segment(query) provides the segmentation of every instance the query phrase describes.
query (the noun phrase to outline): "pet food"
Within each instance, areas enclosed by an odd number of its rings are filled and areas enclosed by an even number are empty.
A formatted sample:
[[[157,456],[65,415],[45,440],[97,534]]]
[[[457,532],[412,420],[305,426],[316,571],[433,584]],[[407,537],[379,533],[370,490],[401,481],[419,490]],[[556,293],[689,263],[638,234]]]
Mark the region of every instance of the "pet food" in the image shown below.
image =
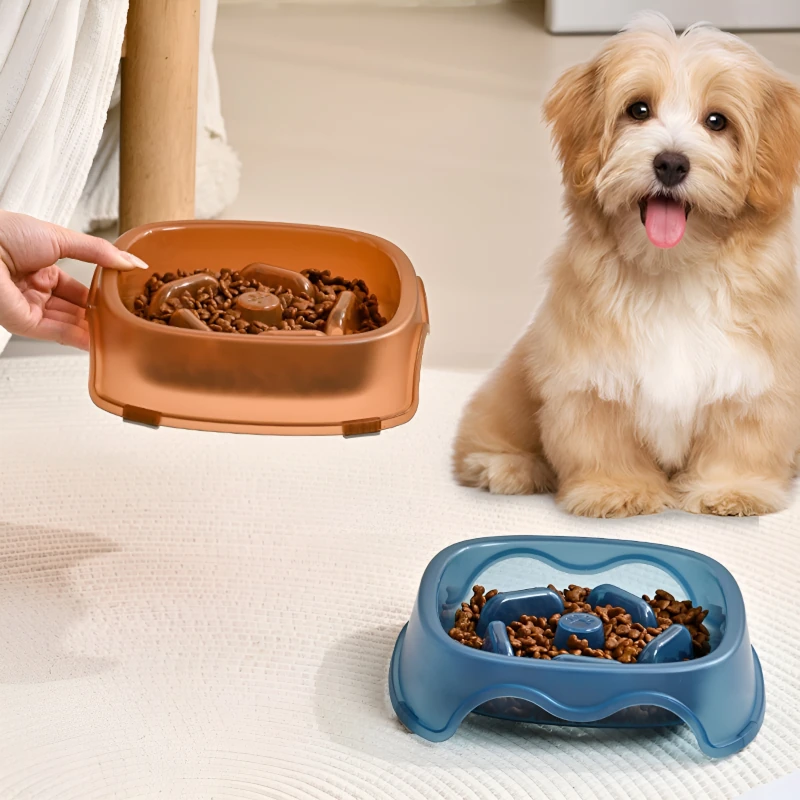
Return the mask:
[[[224,269],[217,274],[201,270],[188,274],[183,271],[152,275],[145,285],[144,292],[134,300],[133,313],[140,318],[163,325],[214,332],[258,335],[277,332],[322,336],[327,335],[346,335],[376,330],[387,323],[379,311],[378,300],[363,281],[332,277],[330,271],[308,270],[298,273],[261,263],[253,263],[239,271]]]
[[[657,590],[653,599],[642,596],[655,613],[658,627],[646,628],[638,623],[633,623],[630,615],[622,608],[609,605],[592,607],[585,601],[591,590],[573,584],[561,593],[551,585],[547,588],[559,593],[564,603],[564,614],[583,612],[599,617],[603,623],[605,643],[603,648],[591,649],[587,641],[571,634],[565,649],[557,649],[554,644],[556,630],[561,614],[537,618],[524,615],[506,627],[515,656],[547,660],[566,654],[616,660],[622,663],[634,663],[646,645],[674,623],[684,625],[691,634],[695,658],[710,653],[709,633],[703,623],[708,611],[694,606],[688,601],[678,601],[668,592]],[[477,649],[482,649],[483,640],[475,631],[482,611],[487,601],[499,593],[496,589],[486,593],[483,586],[475,585],[470,603],[464,603],[456,613],[454,626],[449,632],[450,637],[464,645]]]

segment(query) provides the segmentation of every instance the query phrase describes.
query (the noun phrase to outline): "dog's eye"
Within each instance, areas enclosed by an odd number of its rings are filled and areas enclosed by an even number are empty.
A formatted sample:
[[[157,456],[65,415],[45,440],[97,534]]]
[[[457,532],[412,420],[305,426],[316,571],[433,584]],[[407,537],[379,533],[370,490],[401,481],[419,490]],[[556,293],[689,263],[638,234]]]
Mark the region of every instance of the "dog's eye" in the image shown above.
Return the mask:
[[[727,120],[725,116],[717,112],[713,112],[706,117],[705,124],[708,129],[717,132],[723,130],[727,124]]]
[[[640,101],[636,101],[627,108],[627,114],[635,120],[647,120],[650,116],[650,109],[647,103]]]

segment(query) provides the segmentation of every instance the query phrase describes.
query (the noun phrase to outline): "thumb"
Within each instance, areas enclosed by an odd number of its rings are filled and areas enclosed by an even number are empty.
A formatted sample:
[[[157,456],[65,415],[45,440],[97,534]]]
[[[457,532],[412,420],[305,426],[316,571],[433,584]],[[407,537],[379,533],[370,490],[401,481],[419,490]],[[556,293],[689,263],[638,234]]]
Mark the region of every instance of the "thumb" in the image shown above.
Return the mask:
[[[136,256],[130,253],[120,250],[110,243],[103,239],[63,228],[59,228],[56,237],[59,254],[59,258],[68,258],[96,264],[101,267],[119,270],[130,270],[136,268],[148,269],[148,265]]]

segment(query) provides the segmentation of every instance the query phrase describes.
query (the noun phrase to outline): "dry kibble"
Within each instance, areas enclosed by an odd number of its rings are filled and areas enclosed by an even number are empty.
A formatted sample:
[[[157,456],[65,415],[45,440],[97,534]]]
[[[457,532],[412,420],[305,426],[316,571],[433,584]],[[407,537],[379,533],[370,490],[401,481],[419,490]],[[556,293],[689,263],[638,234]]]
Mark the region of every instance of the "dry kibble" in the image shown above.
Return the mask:
[[[651,606],[656,614],[658,624],[662,630],[673,624],[683,624],[689,631],[692,637],[695,658],[709,654],[711,648],[708,639],[708,631],[703,622],[709,611],[700,607],[693,607],[690,601],[676,601],[672,595],[659,589],[652,600],[645,595],[643,599]]]
[[[645,646],[672,624],[685,624],[692,637],[695,658],[710,653],[709,634],[703,622],[709,611],[691,605],[690,601],[677,601],[668,593],[659,589],[652,600],[645,595],[643,599],[654,609],[659,627],[646,628],[638,623],[633,623],[630,615],[623,609],[609,606],[592,608],[584,601],[591,591],[587,588],[571,585],[562,592],[549,585],[550,589],[557,592],[565,602],[565,613],[577,611],[594,614],[603,620],[605,640],[603,649],[591,649],[587,641],[572,634],[568,640],[566,649],[556,649],[553,642],[560,615],[555,613],[548,619],[523,615],[506,627],[515,656],[547,661],[564,654],[607,659],[615,659],[622,663],[635,663]],[[485,642],[475,632],[482,611],[487,601],[499,593],[496,589],[487,593],[483,586],[477,585],[473,587],[473,595],[468,603],[463,603],[456,613],[454,626],[449,633],[450,637],[462,644],[480,650]]]
[[[296,296],[281,287],[266,287],[257,280],[243,278],[239,273],[223,268],[217,275],[205,270],[196,270],[192,275],[213,275],[219,285],[212,287],[204,285],[193,294],[189,291],[182,292],[179,297],[171,297],[157,309],[150,307],[155,295],[163,286],[179,279],[186,279],[191,276],[180,269],[176,273],[154,274],[146,282],[143,293],[133,300],[133,313],[140,318],[160,324],[168,324],[174,312],[182,308],[192,310],[213,331],[218,332],[257,335],[278,330],[299,330],[324,331],[329,316],[341,292],[351,292],[356,298],[358,333],[375,330],[386,324],[387,320],[380,314],[378,301],[375,295],[370,293],[364,281],[360,279],[349,281],[341,277],[330,278],[330,271],[306,270],[302,273],[314,287],[314,298],[303,292]],[[244,320],[236,305],[238,296],[256,291],[267,293],[277,297],[283,310],[283,320],[265,327],[250,320]]]

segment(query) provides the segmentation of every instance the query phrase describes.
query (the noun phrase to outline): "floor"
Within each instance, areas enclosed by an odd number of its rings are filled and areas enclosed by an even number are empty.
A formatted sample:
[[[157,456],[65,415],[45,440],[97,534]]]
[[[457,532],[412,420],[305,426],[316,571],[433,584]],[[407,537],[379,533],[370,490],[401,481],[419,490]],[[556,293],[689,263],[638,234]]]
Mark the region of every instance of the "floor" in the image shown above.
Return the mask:
[[[741,520],[671,513],[625,520],[585,520],[559,513],[550,497],[494,496],[459,487],[451,480],[447,463],[460,403],[476,388],[479,376],[426,369],[422,377],[423,402],[413,423],[373,438],[307,437],[300,448],[293,437],[226,436],[163,428],[156,432],[97,411],[86,396],[86,361],[81,356],[0,360],[0,509],[0,710],[0,799],[5,800],[598,800],[727,800],[800,768],[800,656],[782,600],[797,587],[799,505],[781,515]],[[761,659],[768,695],[765,722],[753,744],[737,755],[717,760],[704,757],[688,726],[642,730],[600,730],[518,725],[471,715],[451,740],[434,745],[408,733],[398,723],[387,696],[388,666],[397,635],[411,613],[425,565],[444,547],[474,536],[544,533],[555,537],[572,535],[653,542],[700,550],[732,571],[744,595],[750,641]],[[474,582],[507,590],[540,583],[596,585],[608,580],[642,592],[672,587],[675,577],[650,564],[616,566],[610,575],[575,574],[563,561],[536,567],[512,557],[476,576]],[[741,702],[747,690],[744,680],[730,701]]]
[[[300,460],[289,437],[225,437],[166,429],[156,433],[96,412],[86,395],[85,359],[58,358],[0,362],[0,405],[11,422],[0,429],[0,607],[5,645],[0,657],[0,704],[13,735],[0,738],[0,763],[15,765],[0,774],[0,797],[39,800],[54,798],[334,798],[338,800],[549,798],[728,800],[800,767],[800,667],[797,648],[775,633],[774,591],[796,585],[798,502],[789,512],[758,520],[728,520],[672,514],[599,524],[560,514],[550,498],[496,497],[460,488],[449,477],[448,456],[458,406],[476,385],[477,376],[424,372],[424,402],[414,425],[374,438],[312,437]],[[386,236],[408,252],[428,289],[433,325],[425,360],[428,367],[481,368],[493,363],[523,327],[542,294],[542,265],[563,232],[557,173],[538,110],[547,88],[564,67],[587,56],[600,38],[547,36],[536,4],[452,9],[277,9],[245,4],[220,7],[217,52],[229,136],[244,162],[242,192],[226,217],[305,221],[354,227]],[[639,731],[543,729],[472,717],[449,743],[431,745],[401,730],[386,697],[386,667],[399,628],[409,617],[424,564],[441,548],[472,535],[543,532],[653,541],[701,549],[734,572],[744,594],[751,640],[762,660],[770,700],[764,726],[753,744],[738,756],[712,761],[702,756],[688,728]],[[781,66],[800,76],[800,33],[748,36]],[[43,344],[14,341],[9,354],[48,353]],[[352,525],[353,486],[367,525]],[[88,282],[91,268],[69,267]]]
[[[559,177],[539,111],[546,91],[563,68],[588,57],[603,38],[591,36],[551,36],[544,32],[542,2],[531,0],[503,5],[453,8],[275,8],[263,3],[223,5],[219,9],[216,52],[229,137],[244,162],[241,194],[225,217],[309,222],[362,229],[391,239],[407,252],[427,287],[433,327],[424,362],[429,366],[471,369],[492,366],[525,326],[543,293],[543,265],[565,230],[559,202]],[[769,33],[746,37],[787,71],[800,76],[800,33]],[[48,351],[40,344],[13,342],[9,354]],[[72,269],[88,282],[92,270],[79,266]]]

